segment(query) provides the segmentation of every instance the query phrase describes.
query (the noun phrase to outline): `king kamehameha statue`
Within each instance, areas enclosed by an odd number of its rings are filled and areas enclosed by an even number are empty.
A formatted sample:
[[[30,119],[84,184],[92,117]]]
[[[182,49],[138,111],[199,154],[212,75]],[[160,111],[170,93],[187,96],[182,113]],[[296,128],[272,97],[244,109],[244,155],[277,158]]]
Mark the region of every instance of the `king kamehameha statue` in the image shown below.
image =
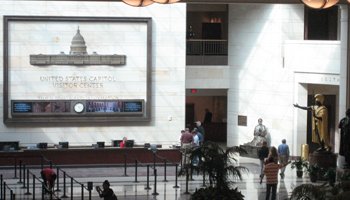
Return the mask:
[[[315,105],[304,107],[297,104],[294,104],[294,108],[295,107],[305,110],[311,111],[312,115],[312,142],[317,143],[321,146],[320,147],[317,151],[329,151],[331,150],[330,139],[328,129],[328,112],[327,108],[323,105],[324,100],[324,96],[321,94],[316,94],[314,97],[315,101]]]
[[[310,165],[316,164],[326,170],[337,167],[337,155],[331,152],[330,138],[328,130],[328,112],[327,108],[323,105],[324,101],[324,96],[321,94],[316,94],[314,97],[315,101],[315,105],[310,106],[306,107],[300,106],[298,104],[294,104],[294,108],[295,107],[305,110],[311,111],[312,115],[312,143],[319,143],[319,148],[315,151],[309,155],[309,161]]]

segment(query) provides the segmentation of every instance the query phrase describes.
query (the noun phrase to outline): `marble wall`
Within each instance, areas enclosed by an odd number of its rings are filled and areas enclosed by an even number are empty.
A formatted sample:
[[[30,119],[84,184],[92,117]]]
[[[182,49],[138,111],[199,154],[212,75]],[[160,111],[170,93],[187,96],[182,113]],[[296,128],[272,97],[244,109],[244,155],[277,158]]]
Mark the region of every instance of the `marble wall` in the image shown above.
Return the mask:
[[[320,80],[315,84],[326,85],[339,85],[339,76],[340,68],[345,66],[341,60],[341,45],[342,41],[326,42],[317,41],[306,46],[303,40],[304,30],[304,9],[302,5],[286,5],[258,4],[254,5],[244,4],[238,4],[229,6],[229,50],[230,84],[228,92],[228,129],[227,142],[229,146],[242,144],[249,141],[253,138],[253,129],[257,122],[258,118],[262,118],[271,135],[271,145],[278,146],[282,139],[286,139],[293,155],[300,155],[301,144],[306,143],[306,112],[296,111],[292,104],[297,102],[302,105],[306,104],[307,95],[317,91],[329,94],[339,95],[338,87],[333,87],[329,90],[316,89],[308,86],[316,80]],[[247,116],[248,121],[247,126],[239,126],[237,122],[238,115]],[[300,73],[307,76],[306,82],[299,80]],[[295,48],[297,44],[295,39],[304,45]],[[331,83],[327,82],[328,78],[336,81]],[[288,43],[294,45],[284,45]],[[297,55],[304,55],[295,57]]]
[[[140,144],[147,142],[152,143],[172,144],[178,141],[180,130],[184,128],[185,114],[185,54],[186,20],[186,4],[178,4],[164,5],[156,4],[143,8],[135,8],[119,2],[99,2],[93,1],[89,2],[41,1],[2,1],[0,9],[1,22],[0,27],[0,43],[3,47],[3,16],[8,15],[38,16],[105,17],[152,17],[152,99],[151,106],[152,118],[150,123],[134,126],[123,126],[110,124],[106,126],[82,126],[76,125],[65,127],[46,126],[34,127],[8,127],[1,123],[0,128],[0,140],[20,141],[22,145],[34,144],[40,142],[57,143],[61,141],[69,141],[71,145],[89,145],[98,141],[105,141],[107,146],[114,139],[121,139],[124,135]],[[116,26],[112,27],[113,32],[103,31],[97,34],[95,30],[112,30],[105,24],[100,24],[95,28],[90,25],[82,24],[80,28],[88,47],[88,53],[95,51],[100,54],[124,54],[135,55],[128,58],[127,66],[134,66],[133,71],[125,70],[118,75],[118,81],[106,82],[105,91],[102,95],[107,98],[117,96],[117,98],[141,98],[145,97],[145,71],[144,44],[145,38],[139,37],[139,32],[145,30],[139,26],[130,26],[126,23],[122,26]],[[10,40],[11,65],[14,69],[28,66],[28,59],[15,56],[33,53],[49,53],[56,54],[62,51],[68,53],[71,40],[76,31],[77,24],[55,24],[51,26],[46,26],[47,30],[58,30],[55,36],[54,31],[42,32],[40,28],[45,25],[41,23],[22,24],[14,24],[11,30],[17,30],[17,34],[11,36]],[[22,98],[51,98],[51,95],[44,92],[52,87],[47,83],[40,82],[40,76],[52,75],[52,69],[38,68],[30,68],[26,71],[12,72],[10,81],[11,97]],[[83,69],[71,68],[64,66],[59,73],[62,77],[82,73],[86,73],[86,76],[98,76],[104,70],[113,75],[108,66],[104,66],[90,73],[80,71]],[[81,91],[74,91],[67,89],[56,92],[60,99],[79,95],[88,98],[100,94],[95,90],[85,89]],[[126,81],[132,82],[134,77],[138,84],[122,84]],[[3,48],[0,52],[0,62],[3,63]],[[118,42],[115,46],[110,46],[109,41]],[[36,76],[32,80],[27,77]],[[18,80],[29,80],[23,82]],[[4,112],[1,107],[0,112]]]

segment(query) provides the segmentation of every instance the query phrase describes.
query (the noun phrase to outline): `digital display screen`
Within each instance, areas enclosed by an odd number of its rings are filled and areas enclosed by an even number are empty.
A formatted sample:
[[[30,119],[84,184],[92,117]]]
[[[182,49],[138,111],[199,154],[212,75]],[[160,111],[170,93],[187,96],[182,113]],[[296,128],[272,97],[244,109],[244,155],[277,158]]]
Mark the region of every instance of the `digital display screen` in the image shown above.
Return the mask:
[[[17,100],[12,100],[12,114],[15,116],[28,116],[33,115],[37,116],[60,115],[75,115],[78,113],[72,108],[78,102],[82,103],[84,107],[85,112],[84,113],[90,116],[94,115],[98,116],[102,114],[108,115],[112,115],[135,114],[142,114],[144,110],[144,100],[140,99],[132,100],[127,99],[123,100],[45,100],[42,101],[38,100],[23,100],[25,101]]]
[[[143,108],[143,106],[142,102],[138,102],[140,101],[136,102],[124,102],[124,112],[142,112]]]
[[[31,113],[32,111],[32,103],[30,102],[14,102],[12,106],[14,108],[12,108],[14,113]]]

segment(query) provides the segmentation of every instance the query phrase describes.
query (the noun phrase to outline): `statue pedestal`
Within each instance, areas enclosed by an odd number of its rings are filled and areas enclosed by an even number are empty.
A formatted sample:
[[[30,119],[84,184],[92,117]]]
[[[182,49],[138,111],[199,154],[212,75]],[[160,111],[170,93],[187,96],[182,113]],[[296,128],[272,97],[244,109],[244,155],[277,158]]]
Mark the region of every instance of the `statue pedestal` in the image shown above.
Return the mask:
[[[244,157],[257,158],[258,158],[258,152],[261,147],[246,145],[240,145],[240,148],[244,149],[247,153],[240,153],[240,156]]]
[[[309,155],[309,161],[310,165],[316,164],[321,167],[326,169],[331,168],[336,168],[337,166],[337,155],[331,152],[319,152],[315,151]]]

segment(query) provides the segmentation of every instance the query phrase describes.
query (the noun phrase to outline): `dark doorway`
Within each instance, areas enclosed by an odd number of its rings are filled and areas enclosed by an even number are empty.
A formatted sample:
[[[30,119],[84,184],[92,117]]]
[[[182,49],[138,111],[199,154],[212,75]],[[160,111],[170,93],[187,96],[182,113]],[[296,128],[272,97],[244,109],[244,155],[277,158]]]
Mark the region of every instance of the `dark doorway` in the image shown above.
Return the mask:
[[[195,120],[194,105],[195,104],[186,104],[186,114],[185,118],[186,124],[186,128],[190,128],[192,127]]]
[[[336,101],[336,95],[324,95],[325,97],[324,104],[327,108],[328,112],[328,131],[330,135],[330,142],[332,146],[333,148],[334,146],[334,139],[335,133],[334,126],[335,128],[335,123],[336,107],[335,109]],[[318,144],[314,143],[312,143],[312,117],[311,112],[308,112],[307,117],[307,143],[309,146],[310,153],[311,153],[316,150],[319,146]],[[308,95],[308,106],[315,105],[314,99],[314,95]]]

